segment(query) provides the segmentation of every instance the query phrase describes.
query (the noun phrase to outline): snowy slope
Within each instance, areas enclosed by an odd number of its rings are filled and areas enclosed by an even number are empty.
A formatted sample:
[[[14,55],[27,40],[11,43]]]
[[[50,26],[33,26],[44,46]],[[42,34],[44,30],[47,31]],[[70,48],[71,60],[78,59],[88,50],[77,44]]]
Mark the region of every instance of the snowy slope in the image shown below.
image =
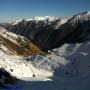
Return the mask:
[[[85,73],[90,73],[90,67],[89,69],[90,63],[90,59],[89,61],[90,55],[89,56],[90,52],[90,41],[86,41],[88,42],[73,44],[65,44],[61,47],[57,49],[56,49],[53,51],[57,57],[64,57],[66,61],[67,60],[71,63],[67,64],[68,65],[64,68],[66,68],[66,72],[70,72],[68,73],[71,74],[71,76],[76,76],[76,77],[81,75],[85,75]],[[71,70],[73,71],[70,71]]]
[[[43,68],[39,69],[34,67],[32,63],[32,62],[26,60],[28,59],[25,59],[22,57],[14,55],[8,55],[1,51],[0,52],[0,68],[3,67],[4,68],[13,75],[16,76],[16,77],[22,79],[20,78],[29,77],[33,77],[33,75],[37,76],[41,76],[39,75],[44,76],[45,76],[45,73],[47,73],[46,77],[48,75],[49,76],[53,75],[51,73],[47,71],[42,69]]]
[[[67,89],[74,90],[88,90],[90,89],[89,85],[90,77],[90,59],[89,61],[90,55],[90,43],[89,41],[81,44],[66,44],[61,47],[57,49],[53,50],[52,54],[47,56],[48,57],[38,56],[26,57],[12,56],[8,56],[4,53],[1,50],[0,55],[0,60],[1,58],[0,64],[1,62],[0,67],[3,67],[12,74],[23,80],[24,81],[19,81],[17,86],[23,90],[28,90],[30,89],[35,90],[39,89],[44,90],[69,90]],[[10,70],[13,69],[13,72]],[[32,76],[34,75],[35,77]],[[17,69],[18,67],[18,71]],[[60,52],[61,51],[63,52]],[[31,77],[33,78],[30,78]]]
[[[31,57],[22,57],[24,58],[19,57],[19,59],[15,58],[15,61],[9,60],[12,61],[15,65],[15,68],[18,61],[19,65],[18,63],[18,68],[19,68],[22,69],[22,70],[21,72],[20,70],[18,76],[16,71],[14,74],[15,75],[21,78],[22,80],[18,82],[18,84],[14,87],[14,89],[17,85],[19,89],[26,90],[45,90],[90,90],[90,59],[89,61],[90,55],[90,41],[87,41],[87,42],[75,44],[66,44],[59,48],[53,50],[52,54],[45,57],[38,55],[37,56],[35,55]],[[14,66],[10,67],[6,70],[11,71],[8,69],[13,67]],[[34,73],[34,75],[36,76],[32,77]],[[21,65],[23,66],[23,69],[22,68]],[[15,70],[17,68],[13,69]],[[27,71],[23,71],[23,70],[25,70]],[[25,66],[22,65],[27,65]],[[27,77],[22,77],[25,76]],[[10,57],[11,59],[11,56]]]
[[[48,76],[49,77],[45,78],[47,76],[42,77],[43,76],[28,78],[24,78],[24,81],[20,81],[18,84],[20,89],[21,87],[24,90],[38,90],[36,89],[41,90],[90,90],[90,54],[89,56],[90,52],[90,41],[86,41],[88,42],[73,44],[65,44],[61,47],[53,50],[52,54],[47,56],[47,58],[42,56],[32,56],[32,58],[30,59],[35,67],[40,69],[41,68],[46,69],[48,71],[53,73],[52,76]],[[47,75],[47,74],[48,73],[44,74]]]

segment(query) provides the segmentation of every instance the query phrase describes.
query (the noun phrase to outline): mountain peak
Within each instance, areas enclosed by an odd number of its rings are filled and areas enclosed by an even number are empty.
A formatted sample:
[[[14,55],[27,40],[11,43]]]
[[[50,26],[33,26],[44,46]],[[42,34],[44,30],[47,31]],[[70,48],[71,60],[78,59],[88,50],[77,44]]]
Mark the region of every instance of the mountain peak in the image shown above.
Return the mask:
[[[46,20],[50,21],[54,21],[55,18],[52,16],[36,16],[35,15],[34,20],[39,21],[46,21]]]

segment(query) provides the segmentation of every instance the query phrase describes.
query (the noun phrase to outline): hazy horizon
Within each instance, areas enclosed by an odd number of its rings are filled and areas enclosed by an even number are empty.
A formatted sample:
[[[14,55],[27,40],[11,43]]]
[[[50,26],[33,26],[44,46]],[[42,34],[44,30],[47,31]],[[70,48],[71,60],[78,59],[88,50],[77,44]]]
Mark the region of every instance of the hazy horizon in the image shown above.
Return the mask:
[[[78,13],[86,11],[89,11],[90,9],[90,0],[76,0],[78,1],[74,0],[0,0],[0,22],[8,22],[13,21],[19,19],[26,19],[33,18],[35,16],[53,16],[57,17],[62,16],[71,16]]]

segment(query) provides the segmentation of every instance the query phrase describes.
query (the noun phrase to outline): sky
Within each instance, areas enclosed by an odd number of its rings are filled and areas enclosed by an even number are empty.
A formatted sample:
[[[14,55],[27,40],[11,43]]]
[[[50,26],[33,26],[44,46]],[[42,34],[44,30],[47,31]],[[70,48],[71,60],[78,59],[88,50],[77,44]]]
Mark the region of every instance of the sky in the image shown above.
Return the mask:
[[[35,16],[53,16],[57,17],[62,16],[71,16],[78,13],[86,11],[90,11],[90,0],[0,0],[0,22],[8,22],[20,19],[29,19],[34,17]]]

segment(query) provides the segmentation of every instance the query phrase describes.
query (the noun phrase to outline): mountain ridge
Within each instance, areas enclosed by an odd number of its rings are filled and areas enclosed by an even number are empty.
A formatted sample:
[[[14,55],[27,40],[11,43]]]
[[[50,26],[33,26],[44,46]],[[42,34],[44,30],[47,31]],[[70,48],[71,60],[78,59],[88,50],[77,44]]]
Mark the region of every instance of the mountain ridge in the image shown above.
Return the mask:
[[[54,18],[49,16],[41,17],[43,16],[39,17],[34,18],[36,19],[24,20],[24,18],[21,22],[21,20],[16,24],[11,25],[9,24],[1,24],[1,26],[5,28],[9,31],[21,36],[23,36],[30,40],[35,44],[41,49],[45,51],[49,50],[50,49],[55,49],[53,48],[58,47],[64,43],[70,42],[69,43],[79,42],[77,43],[86,41],[90,39],[89,35],[89,31],[90,27],[89,28],[90,22],[90,11],[86,11],[88,12],[83,12],[75,15],[71,17],[63,17],[53,20],[49,21],[50,17],[51,19]]]
[[[85,12],[83,13],[77,14],[71,17],[65,17],[65,18],[63,17],[55,20],[51,22],[47,21],[47,23],[46,23],[43,21],[37,21],[39,22],[32,20],[29,21],[23,20],[17,24],[15,25],[10,29],[8,30],[22,36],[24,36],[33,41],[33,43],[34,43],[39,46],[39,48],[43,49],[41,50],[46,50],[55,48],[56,46],[60,45],[60,41],[61,43],[62,44],[63,44],[63,40],[64,41],[66,37],[67,38],[69,39],[64,42],[68,42],[72,41],[70,40],[70,36],[73,37],[73,42],[71,43],[78,41],[76,42],[80,41],[80,38],[82,38],[78,36],[82,36],[81,34],[83,33],[84,34],[85,31],[88,35],[90,33],[87,33],[89,31],[90,27],[89,28],[90,22],[90,14],[89,12]],[[78,38],[77,39],[75,38],[76,36],[77,34]],[[82,30],[82,31],[79,29],[80,27]],[[74,34],[75,36],[73,36]]]

